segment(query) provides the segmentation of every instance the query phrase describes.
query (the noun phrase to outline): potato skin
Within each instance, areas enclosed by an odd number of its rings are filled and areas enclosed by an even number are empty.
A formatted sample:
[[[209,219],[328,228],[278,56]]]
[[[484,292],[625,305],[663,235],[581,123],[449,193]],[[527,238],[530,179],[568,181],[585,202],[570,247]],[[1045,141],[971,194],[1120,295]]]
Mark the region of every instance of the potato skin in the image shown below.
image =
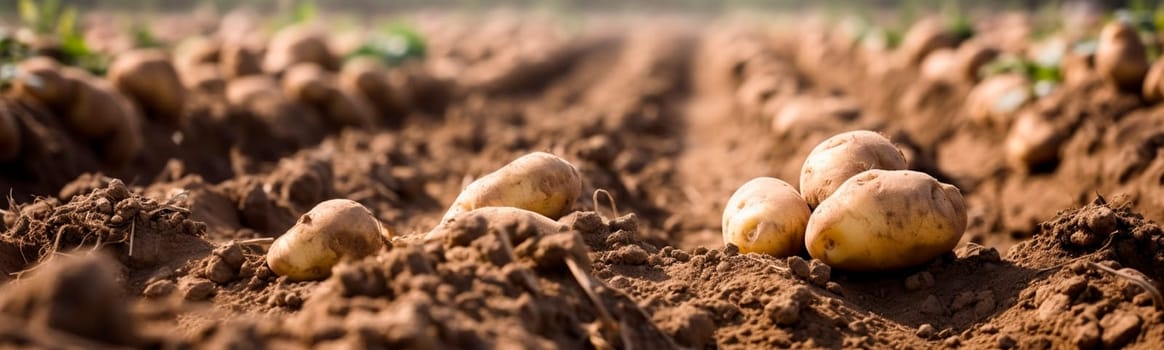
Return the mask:
[[[40,103],[52,108],[56,108],[65,103],[74,95],[74,83],[61,74],[62,66],[54,59],[42,56],[37,56],[23,61],[18,65],[18,69],[37,78],[41,84],[37,85],[32,85],[24,79],[15,79],[13,83],[14,94],[19,98]]]
[[[351,93],[359,93],[378,110],[379,114],[399,115],[405,113],[408,109],[408,102],[403,95],[392,86],[388,73],[387,68],[372,58],[366,57],[359,57],[346,62],[343,66],[338,76],[338,82],[340,89]]]
[[[919,265],[949,251],[957,245],[967,225],[967,215],[963,197],[957,187],[939,182],[927,174],[908,170],[882,170],[874,169],[862,173],[849,179],[830,197],[822,202],[809,219],[806,230],[805,244],[810,255],[833,267],[853,271],[882,271],[899,269]]]
[[[300,217],[299,221],[283,235],[276,239],[269,250],[266,257],[268,265],[272,271],[281,276],[286,276],[293,281],[319,280],[328,277],[333,266],[343,259],[358,259],[372,254],[383,248],[392,235],[390,231],[386,230],[367,208],[357,202],[345,199],[332,199],[318,204],[308,212]]]
[[[1029,102],[1033,94],[1029,87],[1030,83],[1026,77],[1016,74],[1002,74],[989,77],[977,84],[966,97],[967,115],[974,122],[987,125],[999,125],[1004,126],[1009,124],[1015,112],[1023,105]]]
[[[957,38],[944,27],[941,21],[935,18],[927,18],[918,21],[909,29],[903,39],[898,53],[900,61],[903,66],[916,67],[932,52],[942,48],[953,48],[957,46],[958,42]]]
[[[112,134],[126,122],[127,111],[119,99],[122,97],[108,82],[92,76],[87,72],[78,68],[70,67],[64,67],[61,72],[63,76],[72,81],[75,88],[75,95],[65,103],[67,108],[65,115],[67,124],[79,134],[88,139],[94,140],[108,137]]]
[[[1142,94],[1146,101],[1150,103],[1157,103],[1164,99],[1164,58],[1162,58],[1153,63],[1146,75],[1142,88]]]
[[[1149,68],[1149,63],[1147,59],[1147,50],[1142,42],[1136,29],[1129,24],[1118,21],[1106,24],[1101,31],[1097,50],[1094,59],[1096,71],[1109,82],[1125,90],[1131,90],[1140,89],[1144,78]]]
[[[305,25],[298,25],[282,29],[271,39],[266,54],[262,63],[262,67],[265,72],[273,74],[280,74],[295,64],[308,62],[317,64],[329,70],[335,69],[337,65],[327,42],[320,31]]]
[[[147,49],[127,52],[118,56],[109,69],[108,79],[117,89],[133,99],[150,117],[169,123],[176,123],[181,119],[186,96],[181,80],[168,55],[161,51]]]
[[[725,245],[729,243],[736,245],[741,253],[759,253],[782,257],[799,254],[803,248],[804,235],[806,226],[811,213],[808,205],[797,191],[790,184],[778,179],[767,177],[758,177],[747,182],[736,191],[727,202],[722,219],[722,232]]]
[[[476,180],[463,190],[440,221],[447,222],[459,213],[485,207],[515,207],[535,212],[553,219],[557,219],[568,212],[576,198],[581,194],[581,178],[576,168],[564,159],[552,154],[541,152],[533,152],[517,159],[499,169]]]
[[[815,147],[805,161],[800,174],[800,191],[808,205],[814,208],[828,197],[849,178],[864,171],[872,169],[898,170],[907,168],[908,164],[902,152],[888,139],[876,132],[864,130],[856,130],[835,135],[823,141]]]

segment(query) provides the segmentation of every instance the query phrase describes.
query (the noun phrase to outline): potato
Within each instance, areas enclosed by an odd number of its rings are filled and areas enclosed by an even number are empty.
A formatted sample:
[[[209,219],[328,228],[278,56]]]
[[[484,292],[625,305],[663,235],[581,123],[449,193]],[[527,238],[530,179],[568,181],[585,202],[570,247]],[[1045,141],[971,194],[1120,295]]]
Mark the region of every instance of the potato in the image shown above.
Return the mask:
[[[73,82],[75,86],[75,95],[66,103],[64,116],[68,125],[76,132],[86,138],[92,140],[107,138],[125,123],[129,112],[125,110],[125,106],[119,98],[119,94],[107,81],[94,77],[85,71],[74,67],[66,67],[61,70],[62,75]]]
[[[20,62],[17,68],[28,77],[14,79],[13,84],[14,95],[22,99],[40,103],[52,108],[56,108],[65,103],[75,94],[74,82],[61,75],[62,66],[52,58],[38,56]]]
[[[1001,52],[996,48],[971,41],[966,42],[959,46],[956,52],[956,56],[957,63],[955,66],[958,75],[962,81],[974,83],[982,80],[979,73],[982,67],[994,60]]]
[[[13,102],[0,99],[0,162],[10,161],[17,158],[20,154],[22,143],[22,134],[16,115],[12,110]]]
[[[1096,71],[1108,82],[1126,90],[1132,90],[1141,88],[1144,77],[1150,67],[1147,58],[1146,49],[1135,28],[1130,24],[1119,21],[1106,24],[1101,31],[1097,49],[1094,60]]]
[[[931,53],[942,48],[953,48],[957,46],[959,40],[937,18],[926,18],[915,23],[906,33],[898,50],[899,62],[905,66],[916,67]]]
[[[406,96],[397,89],[392,86],[386,67],[374,58],[368,57],[359,57],[346,62],[341,69],[338,78],[339,89],[352,93],[358,92],[377,109],[380,114],[400,115],[406,113],[409,107]]]
[[[122,53],[110,66],[107,76],[112,85],[136,102],[149,117],[162,121],[176,124],[182,118],[186,92],[176,70],[167,55],[161,51],[149,49],[142,49]]]
[[[1056,162],[1059,158],[1059,149],[1068,136],[1056,127],[1051,122],[1035,111],[1027,111],[1017,117],[1008,134],[1005,146],[1007,160],[1017,169],[1024,171],[1046,164]]]
[[[446,222],[462,212],[485,207],[514,207],[529,210],[551,218],[556,219],[567,213],[575,200],[581,193],[581,178],[576,168],[570,163],[555,155],[542,152],[533,152],[517,159],[501,168],[474,181],[463,190],[443,217],[441,222]]]
[[[1164,99],[1164,59],[1158,59],[1151,67],[1147,73],[1142,88],[1142,93],[1146,101],[1153,103],[1159,102]]]
[[[332,83],[332,78],[323,68],[316,64],[310,63],[299,63],[286,70],[283,77],[282,84],[283,92],[289,99],[311,105],[322,105],[328,103],[333,97],[334,91],[334,87]]]
[[[261,60],[257,50],[249,46],[243,42],[232,42],[223,45],[219,62],[219,66],[224,77],[228,79],[236,79],[244,76],[262,74]]]
[[[800,190],[809,206],[814,208],[831,195],[849,178],[859,173],[872,169],[898,170],[907,168],[908,164],[902,152],[889,140],[878,133],[864,130],[858,130],[835,135],[818,144],[810,153],[803,165],[800,175]]]
[[[361,96],[344,92],[336,86],[334,76],[314,63],[300,63],[288,69],[284,77],[282,86],[285,94],[291,100],[316,107],[336,125],[345,126],[370,127],[374,125],[374,113],[369,103]]]
[[[724,243],[737,245],[740,253],[760,253],[781,257],[799,254],[803,247],[805,228],[811,212],[808,205],[795,188],[781,180],[768,177],[759,177],[751,180],[740,187],[728,200],[722,217],[722,231]]]
[[[174,50],[175,62],[179,70],[192,66],[210,63],[217,63],[220,59],[222,44],[221,40],[215,38],[197,37],[193,37],[183,40]]]
[[[198,91],[210,94],[224,94],[226,87],[226,80],[216,64],[199,64],[194,66],[184,69],[182,73],[182,82],[186,89]]]
[[[318,204],[308,212],[300,217],[297,223],[285,233],[274,241],[266,256],[267,262],[272,271],[293,281],[319,280],[329,276],[332,267],[342,260],[363,258],[385,248],[385,242],[391,239],[392,232],[385,229],[377,218],[366,208],[357,202],[345,199],[332,199]]]
[[[962,78],[959,74],[958,63],[958,56],[956,50],[949,48],[939,48],[926,56],[921,65],[921,74],[924,78],[936,81],[957,82]]]
[[[1018,74],[1002,74],[989,77],[976,85],[966,97],[967,116],[973,121],[981,124],[994,125],[1008,125],[1016,111],[1033,99],[1033,94],[1029,82],[1026,77]]]
[[[336,58],[332,54],[322,33],[308,25],[298,25],[285,28],[279,31],[271,40],[263,62],[263,70],[272,74],[280,74],[295,64],[308,62],[317,64],[329,70],[336,68]]]
[[[957,245],[967,225],[966,207],[960,191],[952,185],[942,184],[927,174],[908,170],[882,170],[875,169],[861,173],[844,182],[833,195],[821,202],[807,222],[805,244],[810,255],[833,267],[853,271],[879,271],[900,269],[920,265],[948,251]]]
[[[117,165],[125,165],[134,159],[142,149],[144,142],[144,135],[142,129],[143,117],[129,98],[121,95],[114,96],[124,114],[123,122],[119,123],[111,135],[102,142],[101,149],[103,158],[109,163]]]
[[[766,105],[764,114],[772,116],[771,126],[774,133],[781,136],[794,135],[793,137],[821,132],[829,132],[841,128],[844,124],[852,121],[860,115],[861,111],[860,107],[855,101],[842,97],[811,97],[803,95],[788,98],[783,101],[772,101]]]
[[[226,88],[226,95],[228,103],[235,106],[246,106],[257,100],[272,97],[283,99],[283,96],[278,81],[269,76],[263,75],[256,75],[228,81]]]

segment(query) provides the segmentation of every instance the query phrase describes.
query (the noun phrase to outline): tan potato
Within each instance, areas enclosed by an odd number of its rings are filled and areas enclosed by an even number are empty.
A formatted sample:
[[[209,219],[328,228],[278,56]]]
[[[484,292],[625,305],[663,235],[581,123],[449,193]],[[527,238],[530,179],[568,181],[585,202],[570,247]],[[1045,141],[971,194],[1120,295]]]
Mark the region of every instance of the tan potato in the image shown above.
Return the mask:
[[[264,75],[256,75],[241,78],[229,81],[226,86],[226,95],[228,103],[235,106],[246,106],[257,100],[273,97],[280,99],[284,98],[278,82],[274,78]]]
[[[1146,75],[1142,89],[1143,96],[1147,102],[1154,103],[1164,100],[1164,58],[1162,58],[1153,63]]]
[[[11,109],[12,104],[10,101],[0,100],[0,162],[10,161],[19,157],[23,140],[22,139],[22,133],[16,116]]]
[[[137,109],[127,97],[120,95],[114,96],[124,113],[124,120],[114,129],[112,135],[103,141],[102,150],[102,155],[107,162],[116,165],[124,165],[136,158],[144,144],[144,137],[142,129],[143,118]]]
[[[1056,161],[1059,157],[1059,149],[1068,136],[1055,127],[1051,122],[1035,111],[1029,111],[1019,115],[1012,126],[1007,137],[1005,148],[1007,159],[1015,168],[1021,171],[1025,171],[1038,166]]]
[[[184,40],[174,49],[175,63],[181,69],[191,66],[218,62],[220,58],[222,44],[221,40],[215,38],[199,37],[193,37]]]
[[[905,66],[916,67],[931,53],[942,48],[952,48],[958,46],[957,38],[947,30],[940,20],[936,18],[927,18],[918,21],[907,31],[898,50],[899,62]]]
[[[966,42],[959,46],[956,52],[956,56],[957,63],[954,67],[957,69],[956,73],[962,81],[973,83],[977,82],[981,80],[979,73],[982,67],[994,60],[1001,53],[998,49],[994,47],[984,45],[977,42]]]
[[[125,123],[127,112],[119,99],[119,94],[108,82],[92,76],[86,71],[73,67],[66,67],[61,70],[62,75],[74,82],[75,88],[75,94],[68,103],[65,115],[66,123],[81,135],[90,140],[106,138]]]
[[[313,106],[318,109],[336,125],[345,126],[370,127],[374,125],[374,113],[370,104],[359,95],[346,93],[337,87],[334,76],[314,63],[300,63],[287,70],[284,76],[282,85],[285,94],[291,100]]]
[[[737,245],[740,253],[760,253],[781,257],[799,254],[803,247],[805,229],[811,213],[807,203],[792,186],[781,180],[768,177],[761,177],[750,180],[740,187],[728,200],[722,217],[722,231],[724,243]]]
[[[1008,125],[1016,112],[1023,106],[1032,100],[1033,96],[1029,82],[1026,77],[1016,74],[1002,74],[989,77],[976,85],[966,97],[967,116],[973,121],[981,124],[994,125]]]
[[[326,105],[334,96],[335,90],[332,76],[316,63],[301,63],[288,68],[283,76],[282,85],[284,93],[289,99],[311,105]]]
[[[967,225],[967,215],[963,197],[957,187],[939,182],[927,174],[908,170],[875,170],[865,171],[849,179],[831,196],[823,201],[811,216],[806,227],[805,244],[810,255],[833,267],[853,271],[879,271],[900,269],[923,264],[949,251],[957,245]]]
[[[926,56],[922,63],[920,68],[922,77],[935,81],[958,82],[961,78],[958,66],[958,54],[954,49],[948,48],[939,48]]]
[[[459,213],[485,207],[514,207],[529,210],[556,220],[567,213],[581,192],[581,178],[576,168],[570,163],[555,155],[542,152],[534,152],[516,159],[503,167],[474,181],[463,190],[443,217],[442,222],[450,220]]]
[[[186,93],[180,78],[169,57],[163,51],[148,49],[144,49],[123,53],[110,65],[107,77],[113,86],[136,102],[149,117],[170,123],[178,123],[182,116],[186,97]]]
[[[321,32],[307,25],[297,25],[282,29],[271,39],[268,49],[263,61],[263,70],[272,74],[280,74],[295,64],[308,62],[317,64],[329,70],[336,68],[336,58],[332,56],[326,40]]]
[[[263,73],[260,56],[255,49],[251,48],[245,42],[232,42],[223,45],[220,56],[219,66],[224,77],[228,79],[235,79],[246,76],[259,74]]]
[[[1131,90],[1140,89],[1145,75],[1150,67],[1147,58],[1146,49],[1135,28],[1130,24],[1119,21],[1106,24],[1101,31],[1097,49],[1094,60],[1096,71],[1106,80],[1122,89]]]
[[[76,93],[73,81],[61,75],[62,66],[52,58],[38,56],[22,61],[17,68],[24,76],[13,80],[13,90],[16,97],[44,104],[48,107],[55,109],[61,108]]]
[[[359,57],[346,62],[343,66],[338,76],[339,89],[352,93],[358,92],[377,109],[381,115],[388,114],[397,115],[405,113],[408,109],[408,102],[404,95],[391,85],[386,67],[375,59],[368,57]]]
[[[859,173],[872,169],[898,170],[907,168],[908,164],[902,152],[889,140],[880,134],[872,131],[858,130],[835,135],[823,141],[814,148],[804,162],[800,175],[800,190],[809,206],[814,208],[831,195],[849,178]]]
[[[363,258],[385,248],[385,242],[391,239],[392,232],[385,229],[377,218],[365,207],[357,202],[345,199],[335,199],[322,202],[300,217],[297,223],[273,243],[266,256],[268,265],[272,271],[293,281],[319,280],[329,276],[332,267],[342,260]]]
[[[184,69],[182,73],[182,82],[186,89],[212,94],[224,94],[226,89],[226,80],[220,71],[218,66],[214,64],[200,64]]]

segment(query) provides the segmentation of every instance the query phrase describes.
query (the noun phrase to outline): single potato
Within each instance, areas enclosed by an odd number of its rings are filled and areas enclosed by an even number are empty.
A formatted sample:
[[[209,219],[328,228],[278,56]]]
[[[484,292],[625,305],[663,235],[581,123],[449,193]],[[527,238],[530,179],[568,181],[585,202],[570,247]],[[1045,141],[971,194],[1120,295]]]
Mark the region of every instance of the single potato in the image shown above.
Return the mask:
[[[1005,149],[1008,162],[1017,170],[1026,171],[1046,164],[1055,163],[1059,158],[1059,151],[1062,145],[1066,140],[1068,135],[1060,130],[1049,120],[1036,111],[1028,111],[1019,115],[1011,127],[1006,140]]]
[[[13,102],[6,100],[0,100],[0,162],[4,162],[15,159],[20,155],[22,143],[22,133],[20,129],[20,125],[15,114],[12,110]]]
[[[1149,68],[1149,63],[1147,59],[1147,50],[1140,38],[1138,31],[1130,24],[1119,21],[1106,24],[1101,31],[1094,62],[1096,71],[1107,81],[1125,90],[1136,90],[1141,88],[1145,76]]]
[[[262,67],[265,72],[272,74],[280,74],[295,64],[308,62],[317,64],[326,69],[332,70],[337,68],[336,59],[333,55],[322,32],[308,25],[296,25],[282,29],[271,39],[262,63]]]
[[[1151,103],[1157,103],[1164,99],[1164,58],[1162,58],[1153,63],[1146,76],[1142,88],[1142,93],[1145,100]]]
[[[542,152],[535,152],[522,156],[501,168],[474,181],[463,190],[443,217],[441,222],[446,222],[460,213],[484,207],[514,207],[529,210],[554,219],[565,215],[581,192],[582,187],[580,174],[572,164],[555,155]]]
[[[154,119],[172,123],[178,123],[183,113],[186,92],[177,71],[171,61],[168,55],[158,50],[145,49],[127,52],[119,55],[109,68],[107,76],[113,86],[136,102],[148,116]]]
[[[977,84],[966,97],[967,116],[976,123],[988,125],[1008,125],[1016,112],[1034,98],[1030,86],[1030,82],[1026,77],[1016,74],[1001,74],[989,77]]]
[[[362,258],[381,250],[392,236],[391,231],[385,229],[380,222],[367,208],[357,202],[345,199],[335,199],[322,202],[300,217],[298,222],[284,234],[274,241],[266,256],[268,265],[272,271],[281,276],[286,276],[293,281],[319,280],[329,276],[332,267],[342,260]]]
[[[37,56],[20,62],[17,69],[24,75],[13,80],[13,90],[16,97],[21,99],[40,103],[50,107],[66,103],[75,93],[75,85],[72,81],[61,74],[62,66],[54,59],[42,56]]]
[[[874,169],[858,174],[847,181],[830,197],[821,203],[808,221],[805,238],[805,244],[810,255],[833,267],[853,271],[882,271],[899,269],[923,264],[949,251],[957,245],[967,225],[966,207],[960,191],[952,185],[942,184],[927,174],[908,170],[878,170]]]
[[[800,191],[808,205],[814,208],[836,191],[839,186],[852,176],[870,169],[898,170],[907,168],[908,164],[902,152],[888,139],[876,132],[864,130],[857,130],[834,135],[817,145],[811,152],[804,163],[800,175]]]
[[[805,229],[811,212],[806,202],[791,185],[779,179],[767,177],[761,177],[750,180],[743,185],[729,198],[723,214],[722,227],[724,244],[733,244],[738,247],[740,253],[760,253],[781,257],[799,254],[803,247]]]

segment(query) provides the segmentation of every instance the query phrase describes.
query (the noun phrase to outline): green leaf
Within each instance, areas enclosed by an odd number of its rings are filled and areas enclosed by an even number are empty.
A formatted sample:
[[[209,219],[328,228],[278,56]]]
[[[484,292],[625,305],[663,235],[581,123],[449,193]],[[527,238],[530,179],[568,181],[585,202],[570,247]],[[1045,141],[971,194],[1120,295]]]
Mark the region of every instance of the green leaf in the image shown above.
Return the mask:
[[[78,31],[76,26],[78,15],[78,10],[74,7],[70,6],[65,8],[58,18],[56,24],[56,33],[61,36],[75,35]]]
[[[423,37],[409,26],[402,24],[390,24],[385,30],[370,37],[359,47],[347,56],[348,58],[364,56],[374,57],[391,66],[396,66],[413,59],[423,59],[427,52],[427,47]]]

